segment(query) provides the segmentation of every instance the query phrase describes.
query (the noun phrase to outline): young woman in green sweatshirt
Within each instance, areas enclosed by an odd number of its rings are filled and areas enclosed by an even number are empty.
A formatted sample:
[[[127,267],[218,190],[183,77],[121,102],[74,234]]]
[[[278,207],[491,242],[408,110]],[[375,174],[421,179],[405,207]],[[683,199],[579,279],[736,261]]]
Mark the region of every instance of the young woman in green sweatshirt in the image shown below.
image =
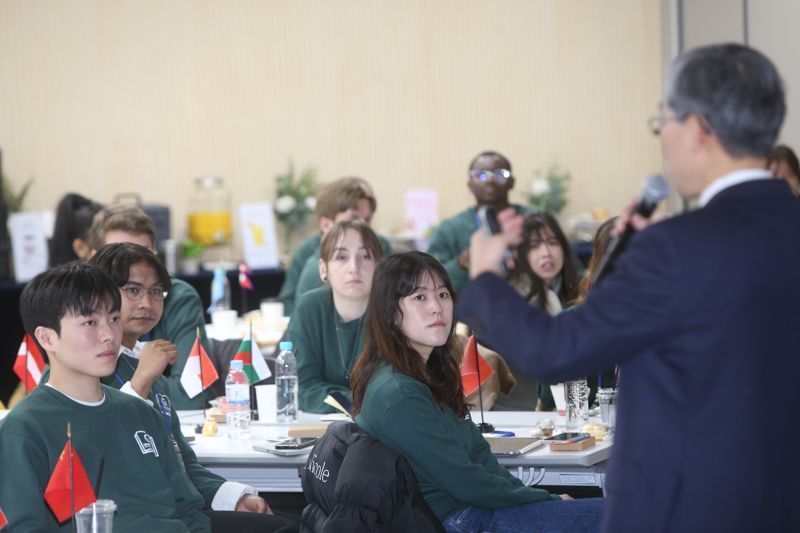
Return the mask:
[[[498,464],[485,440],[471,419],[462,388],[458,360],[460,351],[454,336],[453,289],[446,271],[436,259],[420,251],[387,257],[376,269],[367,312],[366,345],[352,373],[353,403],[356,423],[371,435],[404,455],[410,462],[419,481],[423,496],[448,531],[525,531],[536,529],[559,531],[595,531],[599,529],[600,500],[563,501],[571,498],[528,487]]]
[[[305,412],[326,413],[335,411],[323,401],[329,393],[335,391],[351,398],[349,382],[350,370],[363,347],[364,331],[364,315],[371,288],[373,271],[383,254],[379,240],[367,224],[356,221],[343,221],[334,225],[322,240],[320,250],[319,275],[328,284],[303,295],[298,302],[286,333],[286,339],[292,341],[297,352],[299,388],[299,408]]]

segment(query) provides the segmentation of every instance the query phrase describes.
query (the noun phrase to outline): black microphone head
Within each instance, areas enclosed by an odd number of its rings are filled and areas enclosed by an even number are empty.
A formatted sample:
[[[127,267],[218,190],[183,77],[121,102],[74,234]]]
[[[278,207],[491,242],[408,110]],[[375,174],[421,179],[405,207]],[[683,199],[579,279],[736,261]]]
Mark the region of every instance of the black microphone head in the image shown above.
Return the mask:
[[[669,196],[670,192],[670,186],[664,176],[659,174],[655,174],[647,177],[644,182],[642,188],[642,200],[648,203],[654,204],[658,204]]]

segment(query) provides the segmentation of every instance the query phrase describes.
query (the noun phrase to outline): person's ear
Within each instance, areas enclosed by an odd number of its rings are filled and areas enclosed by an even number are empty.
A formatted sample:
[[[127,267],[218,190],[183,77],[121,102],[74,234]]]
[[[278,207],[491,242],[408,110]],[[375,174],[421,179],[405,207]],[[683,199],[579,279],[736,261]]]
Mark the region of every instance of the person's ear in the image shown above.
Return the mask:
[[[40,346],[46,350],[44,351],[50,352],[54,350],[55,346],[55,342],[58,337],[54,329],[42,326],[38,326],[34,331],[34,335]]]
[[[515,183],[515,178],[512,176],[511,176],[507,179],[506,184],[506,188],[507,190],[511,190],[514,187]]]
[[[323,283],[327,283],[328,279],[327,274],[327,266],[325,262],[321,259],[319,261],[319,276]]]
[[[88,261],[94,253],[94,250],[91,248],[86,240],[79,238],[75,238],[72,243],[72,247],[73,251],[78,258],[82,261]]]
[[[322,234],[325,236],[334,224],[334,221],[328,217],[320,216],[319,219],[319,227]]]

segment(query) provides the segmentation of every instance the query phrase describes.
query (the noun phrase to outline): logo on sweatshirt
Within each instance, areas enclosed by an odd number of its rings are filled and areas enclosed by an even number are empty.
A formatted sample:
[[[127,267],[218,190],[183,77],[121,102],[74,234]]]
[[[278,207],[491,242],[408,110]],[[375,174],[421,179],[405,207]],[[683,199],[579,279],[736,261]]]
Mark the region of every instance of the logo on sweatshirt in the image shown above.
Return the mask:
[[[143,430],[140,430],[134,433],[134,437],[143,455],[150,453],[154,454],[155,457],[160,457],[154,440],[152,436],[151,436]]]
[[[326,484],[330,474],[330,471],[325,467],[326,463],[324,462],[320,465],[317,461],[317,454],[313,454],[309,459],[307,466],[307,470],[311,472],[314,477]]]

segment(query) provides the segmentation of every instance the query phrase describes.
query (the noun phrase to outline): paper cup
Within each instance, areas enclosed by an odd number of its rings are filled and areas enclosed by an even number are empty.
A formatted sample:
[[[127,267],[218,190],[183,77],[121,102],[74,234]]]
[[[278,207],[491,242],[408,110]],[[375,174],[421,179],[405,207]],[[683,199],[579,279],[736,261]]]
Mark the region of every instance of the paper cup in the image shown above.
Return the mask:
[[[255,385],[256,394],[256,398],[258,409],[259,422],[273,423],[277,422],[277,394],[276,385],[272,384],[268,385]]]

